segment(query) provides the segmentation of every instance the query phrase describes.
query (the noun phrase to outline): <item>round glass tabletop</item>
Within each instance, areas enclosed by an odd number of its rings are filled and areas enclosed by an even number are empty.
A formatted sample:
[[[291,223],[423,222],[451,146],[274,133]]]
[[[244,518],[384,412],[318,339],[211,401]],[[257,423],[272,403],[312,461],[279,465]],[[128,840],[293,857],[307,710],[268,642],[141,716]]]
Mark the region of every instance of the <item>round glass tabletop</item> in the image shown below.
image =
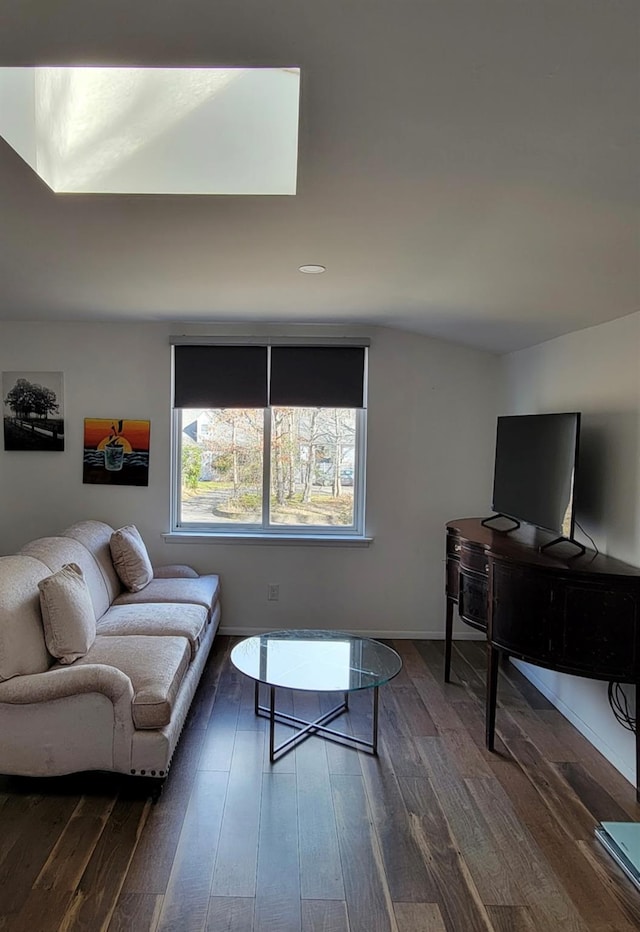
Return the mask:
[[[237,669],[251,678],[269,685],[298,690],[347,692],[380,686],[395,677],[402,668],[401,658],[394,650],[376,640],[328,630],[281,630],[247,638],[236,645],[231,652],[231,660]]]

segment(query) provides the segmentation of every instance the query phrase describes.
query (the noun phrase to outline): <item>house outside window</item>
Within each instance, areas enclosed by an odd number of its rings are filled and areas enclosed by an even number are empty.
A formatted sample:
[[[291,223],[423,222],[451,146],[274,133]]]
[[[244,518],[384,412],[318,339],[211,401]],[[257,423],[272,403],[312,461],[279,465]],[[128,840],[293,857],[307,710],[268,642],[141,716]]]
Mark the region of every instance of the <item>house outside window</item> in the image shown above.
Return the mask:
[[[366,419],[366,350],[365,346],[302,344],[280,346],[185,344],[175,345],[173,440],[174,470],[173,495],[173,531],[225,536],[362,537],[364,532],[364,474]]]

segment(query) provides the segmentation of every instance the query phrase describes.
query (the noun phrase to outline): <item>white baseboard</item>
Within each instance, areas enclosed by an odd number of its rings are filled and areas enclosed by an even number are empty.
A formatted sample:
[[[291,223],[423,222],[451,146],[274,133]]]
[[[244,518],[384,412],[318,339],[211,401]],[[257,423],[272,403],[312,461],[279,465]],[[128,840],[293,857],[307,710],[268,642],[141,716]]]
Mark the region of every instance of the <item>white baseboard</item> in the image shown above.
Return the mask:
[[[636,775],[633,769],[603,740],[601,736],[588,726],[536,673],[536,668],[515,659],[511,658],[513,664],[562,714],[631,784],[635,786]]]
[[[339,629],[351,634],[362,637],[390,639],[435,640],[444,640],[444,634],[443,630],[427,631],[423,629],[410,630],[370,629]],[[219,629],[220,635],[235,636],[251,636],[263,634],[278,629],[273,628],[239,627],[230,627],[222,625]],[[454,632],[454,640],[486,640],[485,636],[479,632]]]

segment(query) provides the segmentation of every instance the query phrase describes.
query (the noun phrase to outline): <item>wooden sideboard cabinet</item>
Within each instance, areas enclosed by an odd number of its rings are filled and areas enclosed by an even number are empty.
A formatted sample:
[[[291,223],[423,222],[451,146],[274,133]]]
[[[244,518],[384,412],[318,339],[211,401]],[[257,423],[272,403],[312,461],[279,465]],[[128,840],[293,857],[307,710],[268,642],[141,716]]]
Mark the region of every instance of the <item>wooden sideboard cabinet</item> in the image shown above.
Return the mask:
[[[445,681],[450,681],[452,629],[455,605],[463,622],[485,633],[488,641],[487,662],[486,741],[490,751],[494,746],[497,687],[500,655],[511,656],[549,669],[600,680],[640,684],[640,568],[592,551],[577,555],[568,541],[542,553],[539,548],[554,536],[527,525],[507,533],[484,525],[481,518],[466,518],[447,523],[446,565]],[[640,739],[636,732],[637,797],[640,801]],[[640,707],[640,688],[636,688],[636,721]]]

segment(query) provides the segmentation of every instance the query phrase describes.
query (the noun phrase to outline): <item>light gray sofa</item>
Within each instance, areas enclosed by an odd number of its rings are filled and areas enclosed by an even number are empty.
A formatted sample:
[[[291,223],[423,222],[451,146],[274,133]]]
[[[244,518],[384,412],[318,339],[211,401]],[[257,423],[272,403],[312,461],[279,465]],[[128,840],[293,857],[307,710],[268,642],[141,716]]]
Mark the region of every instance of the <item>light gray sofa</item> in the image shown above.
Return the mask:
[[[214,575],[201,576],[185,565],[154,568],[152,580],[140,591],[125,591],[114,566],[109,545],[114,529],[101,521],[77,522],[59,536],[37,539],[25,545],[17,555],[0,557],[0,773],[42,777],[96,769],[153,778],[154,796],[159,792],[220,622],[219,579]],[[96,618],[96,637],[84,656],[64,665],[49,654],[45,640],[38,583],[70,563],[81,568]]]

